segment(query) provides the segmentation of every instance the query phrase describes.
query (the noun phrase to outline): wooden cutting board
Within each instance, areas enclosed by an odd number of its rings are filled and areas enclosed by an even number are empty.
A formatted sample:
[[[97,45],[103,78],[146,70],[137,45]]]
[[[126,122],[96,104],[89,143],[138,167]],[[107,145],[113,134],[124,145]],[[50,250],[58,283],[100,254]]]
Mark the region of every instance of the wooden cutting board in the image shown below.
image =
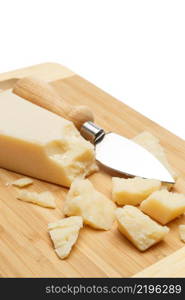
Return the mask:
[[[47,224],[63,217],[62,209],[67,189],[35,179],[34,184],[27,189],[31,191],[41,191],[50,190],[57,196],[57,209],[52,210],[16,200],[17,189],[7,184],[22,176],[0,168],[0,276],[5,277],[128,277],[132,276],[139,277],[179,277],[185,277],[185,246],[180,240],[178,234],[178,224],[185,224],[185,217],[180,218],[169,224],[171,230],[165,240],[144,253],[140,253],[137,249],[118,232],[115,225],[111,231],[98,231],[85,227],[81,231],[77,244],[73,249],[70,256],[65,260],[60,260],[56,255],[47,232]],[[180,175],[176,185],[178,191],[185,192],[184,175],[185,165],[185,142],[179,138],[119,101],[59,64],[47,63],[0,75],[0,90],[5,90],[13,87],[16,78],[20,78],[29,75],[33,75],[52,82],[55,87],[65,100],[72,104],[86,104],[95,112],[96,123],[108,131],[111,130],[130,138],[145,130],[149,131],[160,139],[161,143],[167,152],[170,163]],[[97,189],[110,197],[111,193],[111,174],[106,173],[106,169],[89,177]]]

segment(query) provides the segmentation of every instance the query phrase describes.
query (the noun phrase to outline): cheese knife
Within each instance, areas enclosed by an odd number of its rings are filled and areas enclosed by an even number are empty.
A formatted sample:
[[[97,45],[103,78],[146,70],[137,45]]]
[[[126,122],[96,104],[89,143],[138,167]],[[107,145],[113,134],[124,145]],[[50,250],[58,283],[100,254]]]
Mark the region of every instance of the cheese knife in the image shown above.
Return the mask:
[[[112,132],[105,132],[104,129],[95,124],[93,115],[90,109],[85,106],[73,106],[65,102],[53,87],[48,82],[32,77],[26,77],[18,80],[13,88],[13,92],[19,96],[54,113],[73,122],[84,138],[90,141],[95,146],[96,160],[102,165],[129,177],[138,176],[145,178],[157,179],[163,182],[171,184],[176,183],[169,172],[157,158],[147,150],[131,140]]]

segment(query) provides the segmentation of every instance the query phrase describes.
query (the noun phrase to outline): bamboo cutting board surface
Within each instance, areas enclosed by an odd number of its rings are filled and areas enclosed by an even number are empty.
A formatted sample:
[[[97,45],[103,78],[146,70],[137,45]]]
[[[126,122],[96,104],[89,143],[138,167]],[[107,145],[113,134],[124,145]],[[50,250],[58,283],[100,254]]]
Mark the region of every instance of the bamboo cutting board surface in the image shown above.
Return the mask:
[[[178,224],[185,224],[185,216],[169,224],[170,231],[165,240],[144,253],[140,252],[118,232],[115,224],[111,231],[97,231],[85,226],[81,231],[79,238],[70,255],[66,260],[60,260],[56,255],[47,232],[47,224],[63,217],[62,209],[67,189],[56,185],[34,179],[34,184],[26,189],[33,191],[39,191],[51,190],[57,197],[57,209],[52,210],[16,200],[17,189],[7,184],[23,176],[0,168],[0,276],[5,277],[128,277],[133,276],[156,277],[185,276],[185,246],[180,240],[178,234]],[[169,162],[180,175],[176,185],[176,190],[185,192],[184,175],[185,163],[185,142],[179,138],[109,95],[74,73],[58,64],[48,63],[0,75],[0,91],[11,88],[15,82],[15,78],[19,78],[29,75],[34,75],[51,82],[65,100],[72,104],[84,104],[89,106],[95,114],[96,123],[108,131],[114,131],[129,138],[133,137],[144,130],[149,131],[160,139],[161,143],[168,153]],[[91,176],[90,179],[98,190],[111,197],[111,175],[101,168],[101,171]]]

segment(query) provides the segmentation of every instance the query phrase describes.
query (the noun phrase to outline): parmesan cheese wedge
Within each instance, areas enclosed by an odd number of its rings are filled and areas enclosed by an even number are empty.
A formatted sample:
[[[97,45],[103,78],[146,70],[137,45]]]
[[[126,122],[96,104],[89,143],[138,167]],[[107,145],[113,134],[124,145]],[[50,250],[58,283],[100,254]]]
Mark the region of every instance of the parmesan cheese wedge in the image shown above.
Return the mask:
[[[9,91],[0,94],[0,167],[33,177],[61,185],[69,187],[73,180],[79,177],[85,177],[98,169],[95,163],[95,157],[94,146],[83,138],[73,124],[73,123],[51,112],[25,100]]]
[[[119,231],[139,249],[139,250],[144,251],[148,249],[148,248],[162,240],[169,231],[169,228],[165,226],[162,226],[158,224],[134,206],[127,205],[122,208],[120,208],[116,209],[116,217]]]
[[[145,179],[138,177],[125,179],[123,178],[113,177],[112,180],[112,197],[113,201],[117,203],[119,205],[124,205],[128,204],[133,205],[137,205],[139,204],[145,199],[153,192],[160,189],[162,183],[158,180],[152,179]]]
[[[33,184],[33,180],[29,178],[23,177],[25,178],[21,178],[13,182],[12,181],[12,185],[13,185],[20,188],[25,187],[29,185]]]
[[[181,241],[183,241],[185,244],[185,225],[179,225],[179,233]]]
[[[104,195],[96,190],[88,179],[82,180],[77,179],[73,182],[69,191],[64,205],[64,211],[65,215],[70,216],[82,216],[84,223],[94,228],[99,229],[109,230],[112,226],[115,218],[115,208],[116,208],[115,204]]]
[[[17,199],[27,202],[28,202],[39,205],[44,207],[51,208],[56,208],[55,198],[54,197],[52,193],[48,191],[40,193],[23,190],[24,191],[20,191],[19,196],[18,194]]]
[[[168,161],[167,156],[164,149],[160,144],[160,142],[158,138],[153,135],[149,132],[145,131],[143,131],[132,139],[133,141],[142,146],[154,155],[168,170],[174,179],[178,178],[177,177],[177,175],[175,171],[173,170]]]
[[[83,227],[83,221],[82,217],[78,216],[72,216],[74,217],[70,217],[62,219],[57,222],[48,224],[48,228],[51,239],[54,245],[55,250],[58,256],[62,259],[66,258],[70,253],[73,246],[76,242],[77,241],[80,229]]]
[[[145,200],[141,203],[140,207],[142,211],[148,215],[162,224],[166,224],[171,221],[185,212],[185,195],[177,193],[168,192],[167,190],[161,190],[153,193]]]

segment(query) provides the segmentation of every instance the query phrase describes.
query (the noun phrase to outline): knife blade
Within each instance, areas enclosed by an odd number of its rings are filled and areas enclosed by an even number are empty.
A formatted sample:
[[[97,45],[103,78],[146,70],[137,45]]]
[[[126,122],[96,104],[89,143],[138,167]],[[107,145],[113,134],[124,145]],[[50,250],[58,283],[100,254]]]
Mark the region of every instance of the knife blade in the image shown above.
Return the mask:
[[[19,96],[28,100],[29,101],[72,121],[79,130],[84,138],[90,141],[95,146],[96,160],[101,164],[112,170],[114,170],[129,177],[139,176],[145,178],[157,179],[163,182],[173,184],[176,182],[169,172],[157,158],[146,149],[132,141],[124,137],[112,132],[107,133],[93,122],[94,118],[92,113],[86,106],[72,106],[65,102],[50,84],[42,80],[31,77],[27,77],[18,80],[13,88],[13,92]]]
[[[124,174],[128,176],[139,176],[145,178],[150,178],[157,179],[164,182],[169,183],[174,183],[174,179],[160,161],[153,155],[147,150],[133,141],[129,140],[126,138],[115,133],[111,132],[106,133],[104,130],[91,122],[87,122],[82,125],[81,132],[84,137],[92,142],[95,146],[96,156],[96,160],[100,163],[109,168]]]

